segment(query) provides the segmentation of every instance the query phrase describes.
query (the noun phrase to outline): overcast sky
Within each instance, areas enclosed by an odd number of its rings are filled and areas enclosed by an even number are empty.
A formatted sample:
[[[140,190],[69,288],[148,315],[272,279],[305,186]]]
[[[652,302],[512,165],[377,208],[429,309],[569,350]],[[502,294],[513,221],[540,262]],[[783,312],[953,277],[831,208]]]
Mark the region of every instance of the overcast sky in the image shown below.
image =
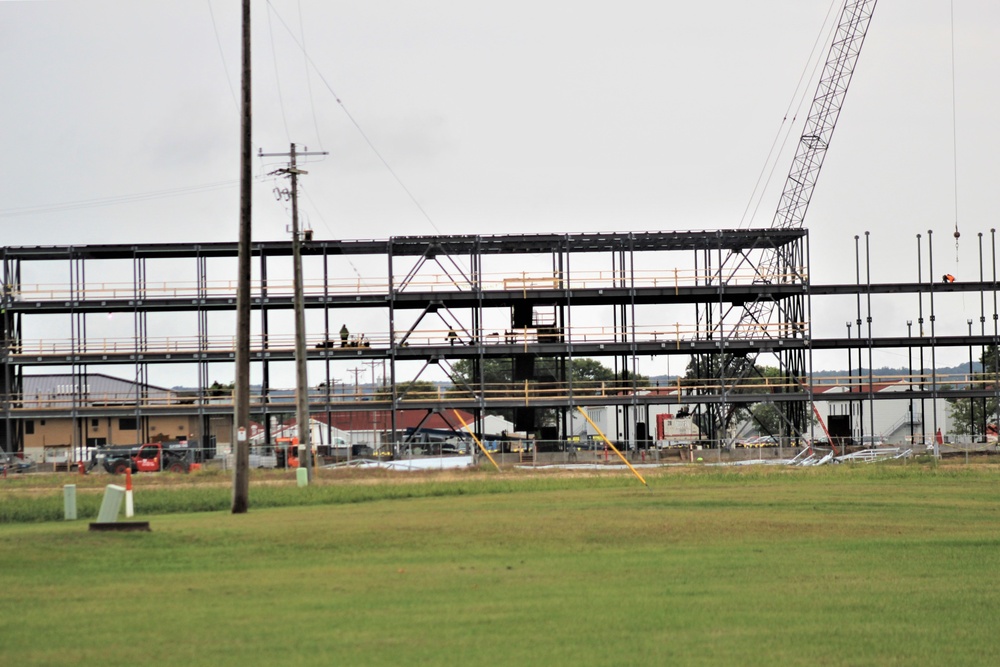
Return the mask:
[[[254,149],[281,153],[293,142],[331,155],[306,167],[304,213],[320,238],[382,238],[400,234],[678,230],[738,227],[827,15],[840,0],[591,1],[509,0],[505,2],[276,0],[253,3]],[[0,0],[2,245],[235,240],[238,226],[239,68],[239,2],[216,0]],[[996,115],[1000,69],[1000,4],[993,0],[881,0],[808,214],[814,283],[854,282],[854,235],[871,231],[873,280],[915,280],[917,233],[935,230],[935,264],[963,278],[978,272],[976,234],[996,225],[1000,145]],[[288,211],[271,195],[275,182],[263,176],[255,186],[254,240],[285,240]],[[916,319],[915,299],[878,305],[879,335],[903,333],[906,318]],[[782,154],[753,224],[769,226],[791,159]],[[813,313],[817,332],[840,336],[853,304]],[[970,297],[944,317],[965,326],[966,315],[978,320],[978,299]],[[955,264],[956,181],[962,264]],[[278,164],[256,162],[262,176]]]

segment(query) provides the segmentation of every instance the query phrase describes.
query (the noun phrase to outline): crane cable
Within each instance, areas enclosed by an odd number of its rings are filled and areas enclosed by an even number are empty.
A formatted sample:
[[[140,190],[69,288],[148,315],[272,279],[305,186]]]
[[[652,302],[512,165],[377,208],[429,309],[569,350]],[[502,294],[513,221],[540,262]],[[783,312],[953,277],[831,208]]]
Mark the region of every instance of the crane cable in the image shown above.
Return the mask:
[[[958,159],[957,136],[956,68],[955,43],[954,0],[951,0],[950,6],[951,56],[952,111],[953,155],[954,194],[955,224],[954,231],[956,268],[959,262],[959,244],[960,234],[958,222],[959,217],[958,184]]]
[[[840,0],[832,0],[830,7],[818,33],[787,107],[781,123],[765,160],[737,228],[742,229],[746,226],[752,228],[758,212],[763,202],[765,189],[769,186],[779,164],[778,159],[792,135],[798,117],[807,107],[809,90],[807,85],[817,78],[824,64],[822,57],[822,47],[831,41],[837,26],[835,19],[835,11]]]

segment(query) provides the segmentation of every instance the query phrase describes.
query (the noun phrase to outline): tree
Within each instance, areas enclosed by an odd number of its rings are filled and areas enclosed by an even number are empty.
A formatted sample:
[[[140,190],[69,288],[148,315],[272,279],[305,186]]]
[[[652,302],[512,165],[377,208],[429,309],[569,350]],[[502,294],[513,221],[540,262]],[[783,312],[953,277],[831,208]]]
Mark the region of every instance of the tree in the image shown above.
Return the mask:
[[[746,355],[725,354],[693,356],[688,365],[685,377],[689,386],[706,388],[713,392],[724,383],[729,394],[765,394],[785,392],[795,388],[796,380],[777,367],[754,365]],[[794,434],[796,422],[803,428],[816,420],[813,416],[795,415],[803,409],[800,402],[781,403],[766,402],[749,405],[729,403],[724,415],[720,409],[710,409],[696,418],[700,429],[708,433],[723,433],[728,431],[730,426],[751,418],[759,429],[773,436],[778,436]],[[714,417],[714,428],[711,421]]]
[[[686,384],[690,387],[717,387],[721,382],[739,379],[742,385],[746,383],[742,378],[761,373],[745,355],[736,355],[729,353],[720,354],[692,356],[688,364],[685,376]],[[746,407],[731,404],[728,409],[728,414],[719,418],[716,425],[722,428],[724,420],[727,424],[741,421],[750,415]],[[707,432],[713,432],[706,421],[709,415],[703,414],[698,421],[699,428]],[[742,394],[749,390],[743,389]]]
[[[946,398],[948,414],[951,420],[951,432],[961,435],[984,436],[987,432],[994,433],[997,420],[997,412],[1000,405],[995,397],[986,398]]]
[[[947,407],[952,423],[951,431],[961,435],[984,436],[987,431],[995,432],[999,403],[995,396],[984,398],[947,398]],[[989,345],[984,348],[980,358],[982,372],[972,375],[970,370],[971,383],[969,388],[984,389],[992,389],[998,380],[998,369],[1000,369],[1000,354],[996,345]]]
[[[488,384],[511,383],[512,379],[511,363],[509,359],[483,359],[481,365],[482,381]],[[451,364],[454,373],[453,380],[455,384],[463,383],[470,386],[478,384],[473,372],[474,367],[472,359],[461,359]]]
[[[439,395],[439,386],[430,381],[420,380],[413,380],[397,383],[397,396],[403,400],[436,399]]]
[[[608,368],[596,360],[588,358],[574,358],[572,361],[572,378],[574,382],[599,382],[616,380],[613,369]]]
[[[755,403],[750,409],[750,417],[757,426],[759,431],[768,435],[777,436],[782,436],[784,429],[783,428],[788,422],[787,415],[783,413],[781,406],[778,403],[770,402]],[[814,414],[809,414],[808,424],[811,425],[818,423]]]
[[[980,360],[982,371],[982,375],[986,377],[996,377],[1000,370],[1000,353],[996,344],[992,344],[985,347],[981,355]]]
[[[571,376],[574,383],[595,382],[611,382],[617,379],[624,379],[631,383],[631,375],[627,371],[622,374],[622,378],[616,378],[614,371],[596,360],[588,358],[572,358]],[[512,383],[512,365],[510,359],[483,359],[481,366],[483,381],[487,384]],[[468,359],[460,359],[452,365],[455,384],[464,383],[470,386],[477,384],[473,374],[473,361]],[[648,386],[649,382],[648,377],[637,374],[636,381],[641,386]],[[538,370],[544,370],[543,363]],[[548,375],[557,376],[549,371]],[[546,362],[554,360],[546,359]]]
[[[773,403],[758,403],[753,405],[750,410],[750,414],[753,421],[757,426],[759,431],[769,435],[779,435],[782,429],[783,417],[777,405]]]
[[[234,381],[227,384],[221,384],[217,381],[214,381],[206,390],[206,396],[227,396],[232,395],[235,385]]]

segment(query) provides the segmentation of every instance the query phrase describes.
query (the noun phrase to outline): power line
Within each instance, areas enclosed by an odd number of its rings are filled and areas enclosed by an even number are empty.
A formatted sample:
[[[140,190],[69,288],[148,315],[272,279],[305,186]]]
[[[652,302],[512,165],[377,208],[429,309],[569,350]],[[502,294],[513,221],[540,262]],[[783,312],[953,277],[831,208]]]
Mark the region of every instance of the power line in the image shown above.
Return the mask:
[[[231,188],[237,185],[238,181],[232,180],[170,189],[144,192],[118,196],[65,202],[55,204],[20,207],[0,209],[0,217],[4,218],[45,213],[91,208],[144,201],[154,199],[180,196]]]
[[[206,0],[211,18],[213,29],[222,63],[224,73],[231,95],[234,106],[238,111],[239,104],[225,58],[225,55],[218,29],[217,24],[212,6],[211,0]]]
[[[435,231],[440,234],[441,232],[430,216],[387,161],[381,154],[339,97],[319,68],[305,49],[303,45],[296,37],[278,11],[274,8],[272,3],[268,0],[268,5],[298,47],[303,53],[310,66],[315,70],[321,81],[334,98],[336,103],[354,126],[362,138],[397,183]]]
[[[316,112],[315,103],[311,86],[311,78],[309,70],[309,62],[307,57],[305,57],[305,36],[303,22],[303,15],[301,5],[301,0],[298,0],[298,5],[299,29],[301,42],[303,46],[302,50],[304,57],[303,61],[306,77],[307,89],[314,126],[321,152],[324,149]]]
[[[281,77],[278,66],[271,19],[271,11],[267,12],[268,22],[268,31],[270,40],[272,60],[275,74],[275,84],[277,92],[279,106],[286,135],[286,139],[291,143],[291,134],[289,130],[283,99],[281,84]]]

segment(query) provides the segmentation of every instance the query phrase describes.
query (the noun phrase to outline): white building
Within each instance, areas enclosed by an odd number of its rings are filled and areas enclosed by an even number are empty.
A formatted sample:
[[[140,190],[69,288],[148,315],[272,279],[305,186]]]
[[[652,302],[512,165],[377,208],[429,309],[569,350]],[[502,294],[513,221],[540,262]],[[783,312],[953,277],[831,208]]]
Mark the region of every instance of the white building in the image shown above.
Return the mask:
[[[591,439],[598,438],[594,425],[610,440],[634,446],[638,440],[652,441],[659,447],[694,443],[702,437],[690,414],[693,406],[672,403],[633,406],[612,405],[583,408],[593,425],[574,412],[572,423],[573,435]],[[655,394],[669,396],[676,395],[676,388],[651,387],[638,393],[643,396]]]
[[[826,387],[821,384],[813,387],[816,409],[829,428],[831,420],[847,417],[852,438],[858,442],[869,442],[869,438],[880,439],[887,444],[906,445],[912,443],[929,445],[938,429],[946,439],[951,430],[951,421],[946,400],[941,398],[935,400],[930,398],[892,397],[891,394],[906,391],[909,385],[903,380],[892,382],[874,382],[871,386],[877,397],[872,399],[860,398],[855,401],[835,400],[822,400],[824,395],[853,393],[868,394],[869,384],[851,387],[840,385]],[[817,425],[817,437],[822,437],[822,427]]]

